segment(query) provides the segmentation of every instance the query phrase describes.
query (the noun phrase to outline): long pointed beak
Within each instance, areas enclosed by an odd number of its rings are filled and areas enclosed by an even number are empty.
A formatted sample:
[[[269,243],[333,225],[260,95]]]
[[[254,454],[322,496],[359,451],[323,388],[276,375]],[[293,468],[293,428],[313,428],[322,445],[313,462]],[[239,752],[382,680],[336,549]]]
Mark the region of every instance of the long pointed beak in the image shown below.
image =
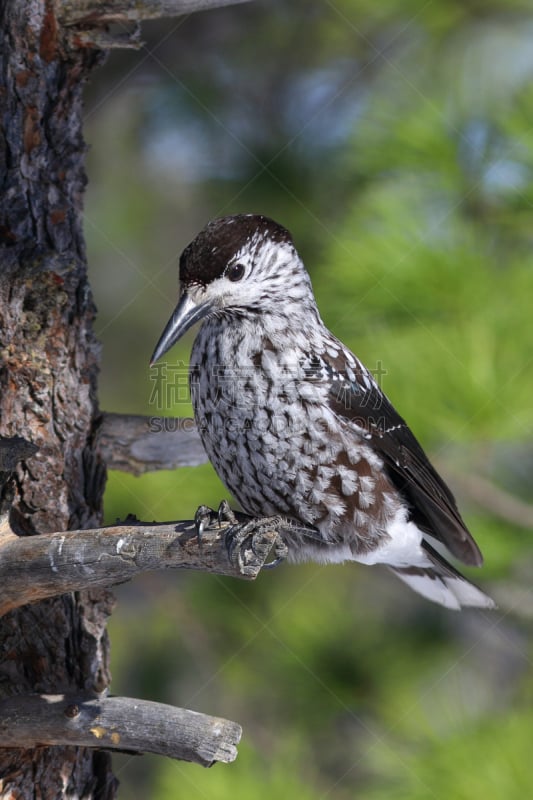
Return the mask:
[[[197,322],[207,315],[211,307],[211,303],[196,304],[185,291],[181,297],[176,308],[166,326],[157,344],[150,361],[151,366],[169,350],[193,324]]]

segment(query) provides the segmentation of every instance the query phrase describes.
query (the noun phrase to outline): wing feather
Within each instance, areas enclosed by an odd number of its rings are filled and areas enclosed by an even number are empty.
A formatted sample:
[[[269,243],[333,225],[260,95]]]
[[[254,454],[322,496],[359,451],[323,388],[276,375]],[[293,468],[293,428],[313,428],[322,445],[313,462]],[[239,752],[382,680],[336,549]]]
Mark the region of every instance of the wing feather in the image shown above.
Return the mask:
[[[322,368],[326,373],[330,388],[329,393],[330,404],[336,414],[356,425],[383,460],[390,478],[411,507],[412,518],[419,526],[445,545],[451,553],[466,564],[478,566],[482,565],[482,555],[461,517],[453,494],[428,459],[421,446],[407,425],[378,386],[370,372],[353,356],[355,364],[345,362],[341,352],[337,358],[322,355]]]

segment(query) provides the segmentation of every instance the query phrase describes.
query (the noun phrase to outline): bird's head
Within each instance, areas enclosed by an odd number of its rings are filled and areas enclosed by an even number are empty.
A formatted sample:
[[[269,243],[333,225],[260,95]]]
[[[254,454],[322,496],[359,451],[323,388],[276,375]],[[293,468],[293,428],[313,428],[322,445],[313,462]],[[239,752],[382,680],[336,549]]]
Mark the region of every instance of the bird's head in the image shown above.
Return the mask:
[[[180,300],[159,340],[151,360],[152,364],[166,353],[193,324],[211,315],[247,315],[257,313],[277,313],[291,305],[294,309],[306,299],[312,298],[310,279],[296,251],[289,232],[273,220],[261,215],[244,214],[213,219],[183,251],[180,260]]]

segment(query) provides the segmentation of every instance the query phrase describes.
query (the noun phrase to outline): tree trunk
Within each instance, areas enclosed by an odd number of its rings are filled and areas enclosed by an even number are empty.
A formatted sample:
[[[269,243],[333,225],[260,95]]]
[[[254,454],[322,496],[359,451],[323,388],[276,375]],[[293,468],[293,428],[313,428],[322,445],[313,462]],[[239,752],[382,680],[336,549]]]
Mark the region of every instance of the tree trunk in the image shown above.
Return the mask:
[[[187,13],[240,0],[0,0],[0,347],[0,533],[3,554],[27,551],[19,537],[57,533],[59,545],[51,563],[49,550],[38,547],[48,589],[43,593],[38,574],[25,566],[33,585],[19,584],[23,598],[6,590],[0,629],[0,800],[92,800],[111,800],[117,793],[108,753],[95,748],[95,739],[116,750],[122,741],[137,752],[158,752],[206,765],[234,759],[241,731],[237,723],[129,698],[107,698],[103,693],[110,682],[106,622],[113,605],[112,593],[98,587],[114,577],[105,573],[92,589],[72,591],[85,585],[74,568],[74,581],[62,583],[64,531],[71,530],[90,537],[91,548],[101,541],[87,530],[101,527],[106,458],[140,471],[169,465],[168,446],[158,450],[155,466],[143,419],[121,420],[134,439],[141,438],[145,449],[112,451],[113,433],[102,422],[95,393],[100,349],[93,333],[94,306],[88,282],[81,218],[85,183],[82,113],[82,85],[103,58],[101,48],[139,46],[139,25],[142,18]],[[234,542],[252,547],[235,548],[231,575],[255,577],[275,541],[281,554],[276,520],[241,521]],[[198,537],[186,564],[212,569],[205,539]],[[228,570],[219,522],[210,532],[223,572]],[[162,563],[135,562],[136,569],[184,565],[183,553],[174,561],[163,554]],[[195,436],[179,430],[178,441],[190,448]],[[84,566],[74,546],[67,568]],[[21,572],[21,564],[14,561],[6,585]],[[178,464],[204,458],[189,452]],[[105,716],[109,730],[92,722]],[[110,532],[100,531],[105,552]],[[161,720],[166,723],[168,736],[162,733]],[[120,555],[126,554],[119,534]],[[51,596],[71,588],[70,594]]]
[[[85,182],[81,111],[82,84],[101,56],[89,49],[66,53],[60,47],[52,0],[0,0],[0,174],[2,182],[0,205],[0,436],[20,435],[40,447],[36,455],[21,463],[1,495],[3,507],[9,506],[11,526],[20,536],[100,525],[105,471],[92,446],[98,413],[96,389],[99,349],[91,327],[95,311],[88,283],[81,223],[81,205]],[[58,694],[80,689],[101,691],[109,684],[108,645],[105,624],[112,607],[112,596],[103,589],[64,596],[21,608],[0,619],[0,697],[32,692]],[[28,798],[112,798],[116,793],[108,753],[76,747],[42,747],[32,750],[0,749],[0,797],[21,800]]]

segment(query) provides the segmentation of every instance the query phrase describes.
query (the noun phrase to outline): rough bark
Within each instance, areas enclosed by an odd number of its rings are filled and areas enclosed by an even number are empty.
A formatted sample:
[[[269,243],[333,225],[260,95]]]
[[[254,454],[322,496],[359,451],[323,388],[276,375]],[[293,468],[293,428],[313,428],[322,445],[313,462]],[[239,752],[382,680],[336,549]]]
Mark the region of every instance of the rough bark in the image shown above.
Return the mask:
[[[0,512],[7,513],[9,544],[28,545],[32,538],[58,532],[93,529],[99,527],[106,468],[96,442],[101,421],[95,396],[99,353],[92,326],[95,311],[88,282],[81,222],[82,197],[86,181],[83,162],[85,149],[81,128],[83,83],[102,58],[101,47],[138,46],[139,20],[168,13],[174,15],[227,3],[231,0],[149,0],[125,3],[78,0],[0,0]],[[89,588],[11,610],[0,619],[0,700],[3,710],[16,708],[18,697],[63,696],[103,696],[110,681],[106,621],[113,604],[112,594],[100,588]],[[85,744],[82,738],[21,739],[4,748],[5,736],[0,741],[0,800],[75,798],[111,800],[117,792],[108,754]]]
[[[44,532],[100,525],[105,471],[94,451],[91,440],[97,415],[96,390],[98,347],[91,329],[95,310],[88,285],[80,215],[85,176],[83,165],[84,147],[81,128],[82,83],[101,56],[88,50],[63,55],[51,0],[16,0],[0,3],[0,379],[0,435],[23,437],[39,447],[37,454],[20,464],[3,489],[3,502],[11,504],[10,523],[18,534],[29,536]],[[54,599],[9,613],[0,620],[0,697],[37,692],[54,694],[78,690],[103,690],[109,681],[106,622],[113,600],[107,591],[96,590]],[[114,797],[114,784],[107,753],[77,747],[39,748],[32,752],[0,749],[0,797],[21,800],[28,798]]]

